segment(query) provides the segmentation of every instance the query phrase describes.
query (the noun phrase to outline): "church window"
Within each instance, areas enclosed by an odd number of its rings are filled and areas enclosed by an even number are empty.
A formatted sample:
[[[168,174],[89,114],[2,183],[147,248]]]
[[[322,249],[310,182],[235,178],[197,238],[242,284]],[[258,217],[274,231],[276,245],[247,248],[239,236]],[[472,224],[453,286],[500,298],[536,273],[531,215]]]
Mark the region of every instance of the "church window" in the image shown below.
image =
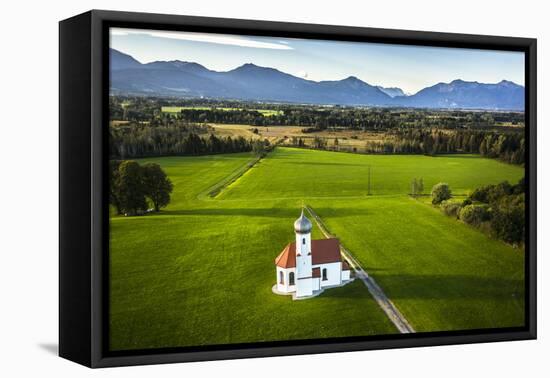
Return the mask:
[[[279,275],[280,277],[280,284],[284,284],[284,274],[281,270]]]
[[[304,237],[302,240],[302,244],[305,245],[306,244],[306,240]]]
[[[327,270],[325,267],[322,271],[322,280],[324,281],[328,280],[327,274]]]
[[[294,280],[295,282],[294,272],[290,272],[289,275],[289,285],[291,285],[291,286],[295,284]]]

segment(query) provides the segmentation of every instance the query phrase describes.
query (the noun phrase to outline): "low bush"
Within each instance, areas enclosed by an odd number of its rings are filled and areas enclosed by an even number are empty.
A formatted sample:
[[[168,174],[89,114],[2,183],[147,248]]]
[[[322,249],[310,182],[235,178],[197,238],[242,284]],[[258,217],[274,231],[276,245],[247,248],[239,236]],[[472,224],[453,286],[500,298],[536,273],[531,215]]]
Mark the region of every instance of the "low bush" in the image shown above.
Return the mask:
[[[441,208],[442,212],[448,216],[455,217],[453,218],[458,218],[460,210],[461,210],[461,206],[459,203],[453,202],[449,202],[445,201],[441,203]]]
[[[451,190],[448,184],[444,183],[439,183],[435,185],[434,185],[431,192],[432,200],[432,204],[437,205],[446,200],[450,199],[451,197]]]
[[[463,222],[476,226],[480,225],[484,222],[489,220],[491,218],[490,211],[488,206],[484,204],[480,205],[471,204],[464,207],[460,210],[459,217]]]

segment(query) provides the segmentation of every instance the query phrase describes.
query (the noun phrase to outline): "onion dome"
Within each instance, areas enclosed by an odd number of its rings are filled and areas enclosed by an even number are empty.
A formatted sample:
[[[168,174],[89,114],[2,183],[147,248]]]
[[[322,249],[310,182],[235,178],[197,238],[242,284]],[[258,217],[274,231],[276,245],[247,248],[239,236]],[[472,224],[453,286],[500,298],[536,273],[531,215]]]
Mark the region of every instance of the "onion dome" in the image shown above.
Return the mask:
[[[304,215],[303,208],[300,216],[294,223],[294,228],[296,233],[305,234],[310,233],[312,229],[312,224],[308,218]]]

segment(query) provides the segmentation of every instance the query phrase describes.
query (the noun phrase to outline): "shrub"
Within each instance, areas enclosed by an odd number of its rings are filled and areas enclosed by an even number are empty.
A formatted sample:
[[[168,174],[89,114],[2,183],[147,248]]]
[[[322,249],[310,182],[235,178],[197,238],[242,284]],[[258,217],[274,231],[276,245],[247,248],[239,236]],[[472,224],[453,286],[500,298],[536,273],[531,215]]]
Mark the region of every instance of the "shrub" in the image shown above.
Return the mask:
[[[492,186],[483,186],[485,187],[476,188],[473,192],[469,197],[470,203],[473,201],[488,203],[488,193],[491,187]]]
[[[441,203],[443,201],[447,200],[451,198],[451,190],[448,184],[444,183],[440,183],[435,185],[432,189],[431,193],[432,199],[432,204],[436,205]]]
[[[516,244],[522,242],[525,237],[525,207],[524,202],[521,202],[521,198],[516,198],[509,201],[504,201],[495,210],[491,222],[491,228],[497,237],[507,242]]]
[[[471,204],[473,205],[468,205],[464,207],[460,210],[459,217],[463,222],[476,226],[478,226],[482,223],[490,219],[490,214],[488,205],[475,205]]]
[[[496,185],[489,185],[475,189],[469,197],[472,201],[478,202],[489,203],[493,203],[504,197],[509,196],[515,193],[522,193],[524,190],[524,180],[522,179],[517,185],[513,186],[506,181],[500,183]]]
[[[466,207],[464,206],[470,205],[472,204],[472,200],[469,198],[467,198],[463,200],[461,207]]]
[[[457,218],[458,218],[460,210],[461,210],[461,206],[459,203],[453,202],[447,202],[445,201],[441,203],[441,208],[444,214]]]

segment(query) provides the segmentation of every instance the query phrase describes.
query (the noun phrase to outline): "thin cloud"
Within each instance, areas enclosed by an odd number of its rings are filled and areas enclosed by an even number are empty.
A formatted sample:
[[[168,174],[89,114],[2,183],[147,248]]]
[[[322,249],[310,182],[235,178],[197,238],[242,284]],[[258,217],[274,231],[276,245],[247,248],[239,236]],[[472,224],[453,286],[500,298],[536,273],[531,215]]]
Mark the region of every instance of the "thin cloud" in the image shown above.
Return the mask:
[[[117,29],[111,28],[110,33],[110,35],[121,36],[125,36],[129,35],[129,33],[121,29]]]
[[[152,37],[173,39],[198,42],[210,43],[235,46],[244,47],[266,49],[289,50],[293,50],[293,48],[287,44],[269,42],[261,41],[249,38],[232,35],[213,34],[178,32],[169,32],[142,30],[135,30],[111,28],[111,35],[115,35],[119,36],[126,35],[147,35]]]

